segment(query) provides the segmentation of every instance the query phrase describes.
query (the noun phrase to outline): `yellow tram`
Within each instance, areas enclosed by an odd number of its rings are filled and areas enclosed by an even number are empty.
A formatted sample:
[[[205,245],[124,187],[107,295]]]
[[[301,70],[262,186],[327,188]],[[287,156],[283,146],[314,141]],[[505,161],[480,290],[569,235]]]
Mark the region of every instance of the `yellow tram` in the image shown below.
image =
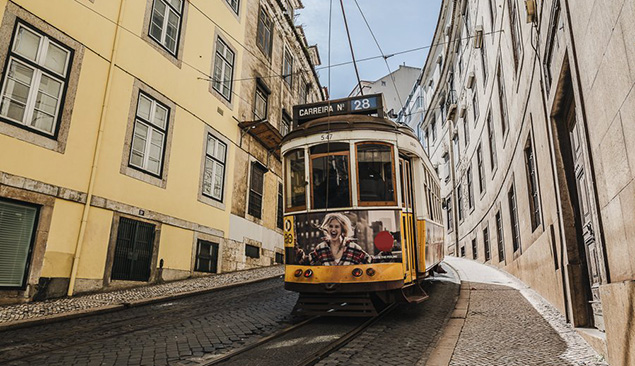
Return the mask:
[[[284,169],[284,188],[285,288],[301,293],[294,312],[303,314],[362,315],[375,315],[378,306],[398,301],[418,302],[428,298],[420,283],[442,261],[444,254],[444,228],[441,222],[441,206],[439,182],[428,157],[411,129],[383,117],[383,95],[377,94],[297,106],[294,110],[294,128],[283,140],[281,146]]]

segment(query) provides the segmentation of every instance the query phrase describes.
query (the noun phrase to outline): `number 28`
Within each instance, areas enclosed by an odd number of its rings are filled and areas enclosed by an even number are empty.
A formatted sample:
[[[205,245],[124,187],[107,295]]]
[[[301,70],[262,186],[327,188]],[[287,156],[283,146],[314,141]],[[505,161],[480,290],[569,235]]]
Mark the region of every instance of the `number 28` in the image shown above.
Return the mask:
[[[371,108],[369,99],[364,99],[360,100],[354,100],[353,103],[353,109],[355,110],[366,109]]]

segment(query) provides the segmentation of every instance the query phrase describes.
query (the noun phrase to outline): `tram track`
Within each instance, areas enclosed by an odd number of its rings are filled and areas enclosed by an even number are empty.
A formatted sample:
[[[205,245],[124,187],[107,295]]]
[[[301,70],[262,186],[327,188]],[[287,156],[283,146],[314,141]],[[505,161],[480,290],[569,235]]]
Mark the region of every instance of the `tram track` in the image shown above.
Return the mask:
[[[353,327],[336,335],[332,334],[322,335],[317,334],[310,335],[310,327],[319,327],[318,321],[327,318],[322,316],[315,316],[262,339],[245,347],[213,359],[201,362],[197,366],[228,365],[248,365],[252,364],[267,365],[267,359],[262,359],[261,354],[267,354],[270,350],[287,347],[286,354],[302,354],[301,346],[307,346],[301,341],[310,337],[325,338],[335,338],[316,351],[310,352],[297,363],[292,363],[293,358],[288,356],[283,358],[295,366],[313,366],[334,352],[347,345],[367,329],[382,319],[395,308],[397,304],[391,304],[375,316],[367,319],[361,318],[347,319],[355,323]],[[326,328],[332,331],[333,324],[326,323]],[[279,364],[280,359],[275,359],[273,364]],[[285,336],[293,336],[293,338],[284,340]],[[337,318],[328,318],[332,320]]]

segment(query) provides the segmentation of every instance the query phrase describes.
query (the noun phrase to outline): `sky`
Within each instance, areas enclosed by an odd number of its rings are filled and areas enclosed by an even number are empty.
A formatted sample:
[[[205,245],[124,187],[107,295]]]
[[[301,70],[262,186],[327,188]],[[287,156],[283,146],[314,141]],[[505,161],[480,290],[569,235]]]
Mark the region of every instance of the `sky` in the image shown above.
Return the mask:
[[[436,28],[441,0],[357,0],[384,54],[388,55],[399,52],[430,45]],[[309,45],[317,44],[322,64],[316,67],[322,86],[328,86],[331,99],[347,97],[357,83],[353,64],[332,67],[329,79],[329,8],[332,1],[331,44],[330,65],[351,61],[351,56],[342,15],[340,0],[301,0],[305,8],[298,11],[297,23],[303,26]],[[382,57],[366,61],[359,61],[365,58],[377,56],[381,54],[354,0],[343,0],[355,55],[361,79],[374,81],[388,74],[388,69]],[[428,51],[425,49],[389,57],[388,62],[391,71],[395,71],[402,64],[421,68],[424,64]]]

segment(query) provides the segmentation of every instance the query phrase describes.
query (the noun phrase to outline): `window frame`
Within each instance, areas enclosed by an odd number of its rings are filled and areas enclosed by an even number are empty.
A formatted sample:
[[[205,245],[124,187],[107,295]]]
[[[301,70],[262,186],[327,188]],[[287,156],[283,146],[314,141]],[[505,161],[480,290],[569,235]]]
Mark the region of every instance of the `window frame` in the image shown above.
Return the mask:
[[[214,55],[214,63],[212,83],[212,88],[222,96],[226,101],[230,103],[232,102],[233,84],[233,77],[235,68],[236,54],[234,50],[229,47],[228,43],[224,41],[221,37],[217,36],[216,41]],[[228,95],[225,95],[222,90],[226,79],[226,71],[229,65],[231,69],[229,80]],[[231,52],[232,56],[232,60],[230,63],[224,54],[219,53],[219,42],[225,47],[225,53]],[[220,80],[216,78],[217,66],[219,59],[222,64],[220,75],[222,79]],[[217,83],[219,86],[217,89]]]
[[[208,132],[206,134],[207,140],[205,144],[204,158],[203,171],[203,177],[201,190],[201,194],[205,197],[209,198],[222,203],[224,198],[225,186],[225,178],[227,170],[227,157],[228,147],[226,143],[212,134]],[[214,197],[213,195],[214,185],[213,180],[215,176],[217,164],[222,165],[223,169],[223,174],[221,180],[221,189],[220,198]],[[212,160],[212,163],[214,163],[211,175],[211,180],[210,185],[212,194],[206,194],[203,189],[205,182],[205,169],[207,164],[208,158]],[[218,160],[217,156],[210,155],[208,146],[210,141],[210,137],[216,141],[214,149],[216,152],[219,144],[224,145],[225,150],[224,152],[223,161]]]
[[[484,254],[484,261],[487,262],[491,260],[491,250],[490,246],[489,229],[489,225],[486,221],[483,231]]]
[[[478,179],[479,183],[479,193],[483,194],[485,190],[486,186],[485,173],[483,160],[482,147],[482,143],[479,142],[479,144],[477,147],[477,170],[479,175]]]
[[[57,39],[41,31],[35,27],[18,18],[14,24],[10,42],[6,55],[5,65],[0,83],[0,100],[4,98],[5,91],[9,78],[8,74],[10,65],[14,59],[17,63],[22,64],[33,70],[33,73],[25,106],[25,110],[23,118],[28,121],[27,117],[32,116],[35,110],[35,105],[39,89],[39,85],[35,85],[36,81],[39,83],[43,74],[61,83],[60,92],[53,122],[53,128],[51,133],[45,131],[31,126],[26,122],[20,122],[0,114],[0,121],[9,124],[50,139],[57,140],[59,136],[69,83],[70,83],[71,71],[75,54],[75,50]],[[32,61],[14,51],[16,38],[20,28],[39,36],[38,52],[36,56],[36,61]],[[44,48],[48,52],[48,48],[51,43],[63,50],[66,51],[68,56],[64,68],[64,75],[59,74],[45,66],[40,64],[37,60],[44,57],[42,54]]]
[[[166,51],[171,55],[178,58],[179,45],[180,45],[184,12],[185,5],[188,0],[181,0],[181,8],[182,9],[178,10],[172,5],[170,0],[153,0],[152,4],[150,8],[150,17],[148,29],[148,37],[153,40],[157,43]],[[179,18],[177,33],[175,41],[175,47],[174,51],[170,50],[164,43],[167,33],[164,27],[165,27],[167,20],[166,14],[170,9],[174,11]],[[166,12],[163,13],[164,18],[164,22],[161,29],[161,38],[164,40],[159,40],[154,37],[151,32],[152,26],[152,19],[154,12],[155,5],[157,1],[161,1],[166,7]]]
[[[284,162],[288,161],[287,156],[297,151],[300,152],[304,160],[303,171],[303,176],[305,183],[305,189],[304,193],[305,201],[304,205],[299,206],[285,207],[285,213],[307,210],[307,201],[306,197],[307,193],[307,186],[311,187],[310,186],[306,179],[306,173],[307,161],[310,160],[310,157],[307,159],[307,155],[305,149],[301,147],[286,152]],[[287,189],[291,189],[290,183],[287,177],[291,178],[290,177],[288,169],[288,165],[285,163],[283,168],[284,170],[284,177],[283,182],[288,186]]]
[[[502,214],[499,209],[495,215],[497,238],[497,242],[498,250],[499,262],[505,262],[505,250],[503,226],[502,218]]]
[[[309,151],[309,177],[310,197],[311,209],[315,209],[314,194],[313,169],[313,160],[318,158],[330,156],[338,156],[343,155],[348,158],[348,171],[349,179],[348,177],[349,189],[349,200],[350,206],[336,207],[339,208],[344,208],[353,207],[352,180],[353,180],[351,172],[351,161],[350,150],[345,150],[347,151],[342,151],[326,153],[322,153],[312,154]],[[319,209],[324,209],[328,208],[328,200],[326,204],[327,207]]]
[[[265,174],[267,173],[268,169],[260,163],[256,161],[252,161],[251,163],[249,179],[248,193],[247,214],[257,219],[262,219],[262,211],[265,192]],[[262,182],[261,193],[254,190],[252,185],[254,177],[254,173],[256,169],[262,170]],[[254,215],[255,211],[254,210],[252,214],[252,205],[254,202],[252,196],[252,192],[259,196],[260,204],[260,209],[258,215]]]
[[[245,256],[249,258],[258,259],[261,257],[260,253],[261,249],[260,247],[246,243],[245,244]],[[255,250],[256,255],[252,255],[248,254],[248,252],[247,248],[256,248],[251,250]]]
[[[218,273],[219,246],[219,244],[208,240],[201,239],[197,239],[197,243],[194,261],[194,266],[193,270],[197,272],[210,273]],[[209,261],[210,259],[210,270],[205,270],[199,269],[200,250],[201,244],[209,245],[210,256]],[[212,260],[214,258],[212,254],[214,247],[216,251],[216,263],[213,263]],[[213,271],[211,270],[212,268],[216,269]]]
[[[294,59],[293,55],[289,50],[289,48],[285,46],[283,52],[282,75],[284,82],[291,90],[293,86],[293,69]]]
[[[157,178],[162,179],[163,175],[167,145],[171,114],[170,108],[166,105],[142,90],[139,90],[136,104],[135,113],[133,120],[132,133],[130,144],[129,154],[127,163],[128,167]],[[131,161],[132,161],[135,133],[137,129],[137,123],[140,119],[138,112],[139,104],[142,94],[151,101],[151,115],[155,113],[154,105],[159,105],[166,110],[165,126],[163,130],[152,122],[143,120],[141,122],[150,128],[157,130],[163,134],[161,156],[158,173],[154,173],[147,169],[147,167],[140,167],[132,164]],[[146,149],[151,143],[151,138],[146,140]],[[147,158],[143,158],[147,165]],[[145,152],[149,154],[149,149]]]
[[[517,199],[516,195],[515,186],[512,184],[508,192],[508,199],[510,218],[510,227],[512,231],[512,248],[514,253],[521,252],[520,224],[518,220],[517,203]]]
[[[395,152],[393,144],[377,141],[365,141],[355,143],[355,155],[356,169],[355,182],[357,190],[357,206],[397,206],[397,184],[396,179]],[[393,201],[362,201],[361,198],[359,167],[358,150],[361,145],[382,145],[390,147],[391,167],[393,191]],[[349,160],[349,166],[350,164],[350,158]],[[351,199],[351,204],[353,203]]]
[[[277,203],[277,228],[282,230],[284,227],[284,190],[282,182],[278,182]]]
[[[226,0],[226,2],[230,8],[234,11],[236,15],[239,15],[240,4],[240,0]],[[235,2],[235,5],[231,4]]]
[[[257,46],[266,57],[270,59],[272,55],[272,51],[273,37],[274,30],[272,18],[265,8],[261,5],[259,8],[259,11],[256,29],[256,42]],[[262,45],[260,41],[261,28],[262,23],[263,40]],[[268,29],[268,38],[264,32]],[[264,20],[268,20],[268,27],[265,23]],[[266,19],[263,19],[263,16],[266,16]],[[264,49],[265,46],[268,49]]]
[[[268,114],[269,102],[268,104],[270,93],[267,89],[258,82],[255,89],[254,96],[254,100],[253,113],[255,121],[262,121],[267,119]],[[257,111],[257,100],[260,93],[264,102],[264,116],[258,116]]]
[[[538,173],[536,163],[536,157],[533,142],[529,135],[524,150],[525,163],[527,178],[527,186],[530,219],[532,232],[536,230],[542,223],[541,217],[540,196],[540,191],[538,179]]]

